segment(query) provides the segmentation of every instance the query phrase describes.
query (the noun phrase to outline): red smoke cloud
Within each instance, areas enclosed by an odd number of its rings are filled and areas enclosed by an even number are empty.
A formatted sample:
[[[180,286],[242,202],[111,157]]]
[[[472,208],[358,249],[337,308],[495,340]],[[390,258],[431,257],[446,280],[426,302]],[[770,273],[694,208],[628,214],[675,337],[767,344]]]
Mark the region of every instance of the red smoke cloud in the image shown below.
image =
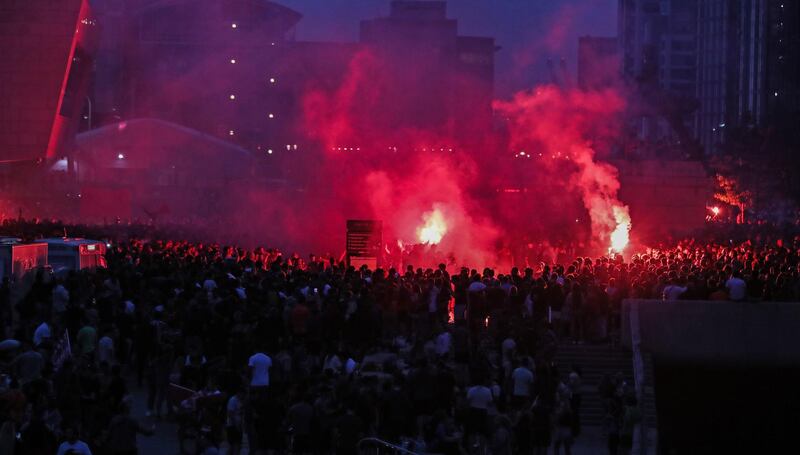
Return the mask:
[[[367,118],[364,109],[376,106],[382,79],[377,73],[382,67],[371,52],[363,50],[359,52],[353,57],[348,66],[347,75],[341,85],[332,92],[319,88],[311,88],[303,95],[302,104],[305,126],[310,136],[320,141],[327,152],[333,152],[335,148],[370,140],[363,135],[372,129],[362,127],[360,119]]]
[[[325,152],[317,154],[313,166],[308,166],[303,192],[284,202],[261,196],[259,205],[271,213],[291,244],[319,250],[322,245],[332,250],[343,245],[344,223],[347,218],[372,218],[382,220],[386,245],[421,243],[420,230],[434,213],[441,216],[447,229],[436,248],[440,254],[453,256],[457,263],[473,266],[498,265],[498,250],[523,241],[581,240],[582,227],[586,224],[593,251],[606,253],[618,224],[630,222],[626,207],[616,198],[619,187],[615,168],[596,159],[595,147],[606,147],[620,129],[616,120],[626,103],[616,91],[586,92],[547,86],[515,95],[511,100],[494,102],[496,111],[508,120],[508,144],[512,150],[525,150],[534,157],[524,160],[514,159],[503,147],[491,142],[479,149],[447,134],[449,118],[440,129],[421,130],[410,126],[404,115],[412,107],[431,102],[386,90],[397,82],[384,60],[365,50],[353,57],[347,76],[336,89],[308,89],[302,101],[304,128],[319,141]]]
[[[424,131],[407,125],[415,123],[404,117],[410,111],[433,101],[404,96],[386,89],[398,83],[384,60],[369,51],[361,51],[352,59],[346,79],[334,90],[315,88],[307,92],[302,101],[305,129],[323,145],[324,152],[319,154],[314,178],[308,180],[307,198],[325,197],[326,221],[334,218],[333,228],[343,232],[345,219],[363,217],[383,220],[385,241],[388,245],[423,243],[418,234],[427,214],[435,211],[442,216],[447,226],[447,232],[438,243],[437,250],[455,257],[459,263],[488,264],[494,261],[494,244],[499,231],[469,193],[479,175],[469,152],[460,147],[459,141],[442,133],[449,127],[449,119],[439,127]]]
[[[614,90],[597,91],[563,90],[553,86],[544,86],[531,91],[516,94],[512,100],[495,103],[496,110],[510,118],[510,141],[512,148],[526,148],[536,155],[566,160],[558,171],[568,187],[579,194],[590,219],[592,238],[595,248],[608,248],[611,234],[620,223],[631,223],[627,208],[617,198],[619,187],[616,168],[606,163],[597,160],[593,142],[597,143],[612,140],[619,128],[617,117],[625,107],[624,99]]]

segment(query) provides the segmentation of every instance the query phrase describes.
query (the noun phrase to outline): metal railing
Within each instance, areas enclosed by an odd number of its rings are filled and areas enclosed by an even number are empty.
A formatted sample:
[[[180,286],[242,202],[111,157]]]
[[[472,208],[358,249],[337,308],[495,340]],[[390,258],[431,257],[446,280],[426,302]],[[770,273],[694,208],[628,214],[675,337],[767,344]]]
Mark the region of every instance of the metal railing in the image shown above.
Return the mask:
[[[374,437],[368,437],[359,441],[357,445],[358,453],[362,455],[372,454],[377,455],[387,455],[391,454],[400,455],[435,455],[431,454],[411,451],[405,448]]]

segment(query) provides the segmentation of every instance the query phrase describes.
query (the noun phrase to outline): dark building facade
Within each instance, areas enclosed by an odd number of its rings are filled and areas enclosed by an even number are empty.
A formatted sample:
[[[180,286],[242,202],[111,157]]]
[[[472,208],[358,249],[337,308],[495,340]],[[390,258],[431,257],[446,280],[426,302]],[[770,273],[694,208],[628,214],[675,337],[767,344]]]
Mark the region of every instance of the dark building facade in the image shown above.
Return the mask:
[[[791,134],[799,118],[800,105],[800,5],[796,2],[775,0],[619,0],[619,32],[623,73],[628,79],[663,91],[669,101],[677,99],[690,100],[694,110],[685,121],[706,153],[718,152],[733,130],[739,128],[778,128]],[[644,119],[641,123],[655,128],[642,128],[649,137],[660,136],[658,121]]]
[[[7,0],[0,3],[0,38],[4,45],[3,63],[0,69],[0,161],[35,161],[62,156],[78,125],[93,61],[96,25],[88,0],[64,0],[56,2],[44,0]]]
[[[472,136],[479,136],[491,126],[494,74],[494,55],[497,49],[493,38],[458,35],[458,21],[447,18],[446,1],[392,1],[389,16],[362,21],[360,42],[379,56],[393,75],[389,92],[385,94],[386,110],[393,112],[388,122],[401,127],[425,129],[449,137],[459,137],[469,142]]]
[[[676,103],[667,109],[672,115],[665,116],[657,110],[638,119],[639,136],[646,140],[685,140],[695,122],[694,113],[684,107],[690,105],[696,94],[697,62],[697,10],[698,0],[619,0],[618,32],[622,71],[625,78],[641,87],[646,93],[660,92],[653,98]],[[685,111],[676,116],[677,111]]]
[[[796,2],[773,0],[710,0],[701,3],[698,12],[698,43],[700,52],[697,94],[701,105],[696,127],[700,139],[708,152],[715,152],[725,141],[732,128],[760,127],[780,128],[785,131],[794,130],[800,109],[800,5]]]
[[[360,43],[301,42],[295,39],[295,26],[303,17],[292,9],[267,0],[134,0],[105,3],[101,18],[105,26],[93,88],[95,127],[129,118],[156,117],[205,132],[270,158],[270,162],[287,169],[293,160],[279,161],[280,157],[318,146],[318,139],[305,128],[306,96],[313,92],[333,93],[358,70],[359,56],[369,51],[382,60],[391,77],[383,94],[387,102],[370,107],[383,114],[369,118],[379,128],[383,120],[388,130],[404,126],[452,134],[477,132],[476,125],[491,126],[495,44],[492,38],[458,36],[456,20],[446,18],[445,2],[392,2],[391,16],[362,22]],[[353,146],[360,138],[336,145]]]
[[[200,2],[181,0],[143,2],[130,10],[127,34],[122,41],[131,47],[120,52],[129,59],[121,63],[124,69],[118,73],[128,91],[111,95],[120,97],[120,106],[110,106],[121,111],[126,118],[157,117],[205,132],[256,151],[277,148],[275,131],[281,131],[277,124],[285,118],[286,79],[279,74],[279,61],[301,15],[292,10],[272,2],[240,0],[235,1],[213,0]]]
[[[282,157],[305,148],[310,141],[302,128],[302,95],[309,87],[334,87],[342,78],[357,49],[354,43],[299,42],[294,39],[295,27],[302,17],[298,12],[272,1],[232,0],[135,0],[122,3],[109,3],[103,11],[104,32],[94,84],[96,126],[133,118],[159,118],[209,134],[269,158],[273,170],[280,168]]]

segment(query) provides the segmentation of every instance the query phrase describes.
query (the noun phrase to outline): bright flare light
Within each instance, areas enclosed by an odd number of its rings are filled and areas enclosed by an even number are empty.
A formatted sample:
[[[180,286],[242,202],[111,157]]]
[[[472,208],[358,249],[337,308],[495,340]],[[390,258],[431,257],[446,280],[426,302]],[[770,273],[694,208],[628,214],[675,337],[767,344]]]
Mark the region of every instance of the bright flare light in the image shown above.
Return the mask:
[[[610,237],[611,243],[609,251],[618,253],[623,251],[629,242],[629,232],[631,228],[631,224],[630,217],[626,210],[620,207],[614,207],[613,209],[615,221],[616,221],[617,225]]]
[[[432,212],[426,212],[423,216],[424,223],[421,227],[417,228],[417,235],[419,242],[427,244],[438,244],[447,232],[447,225],[443,216],[440,210],[435,208]]]
[[[719,215],[720,211],[720,208],[717,206],[713,206],[715,207],[711,207],[711,210],[714,215],[715,216]]]

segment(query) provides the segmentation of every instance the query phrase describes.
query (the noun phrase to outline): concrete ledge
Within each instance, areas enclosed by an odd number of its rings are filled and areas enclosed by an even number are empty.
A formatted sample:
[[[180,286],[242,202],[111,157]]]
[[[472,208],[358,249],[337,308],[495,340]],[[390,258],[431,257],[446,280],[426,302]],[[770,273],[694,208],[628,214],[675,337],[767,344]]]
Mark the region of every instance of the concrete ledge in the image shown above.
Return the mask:
[[[768,302],[662,301],[654,300],[626,300],[623,304],[622,343],[631,349],[630,312],[634,305],[638,308],[641,348],[657,358],[685,362],[702,362],[708,364],[745,364],[779,366],[800,365],[800,303]]]

